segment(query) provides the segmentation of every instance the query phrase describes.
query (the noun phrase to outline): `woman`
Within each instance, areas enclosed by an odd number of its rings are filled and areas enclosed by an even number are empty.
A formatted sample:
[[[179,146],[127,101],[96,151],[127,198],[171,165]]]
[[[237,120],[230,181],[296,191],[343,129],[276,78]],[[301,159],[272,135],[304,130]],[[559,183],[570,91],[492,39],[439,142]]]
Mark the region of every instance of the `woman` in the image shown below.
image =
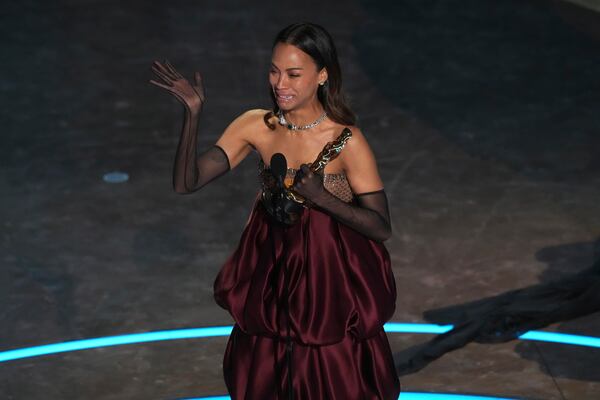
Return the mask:
[[[205,98],[200,74],[195,72],[195,85],[191,85],[168,63],[154,62],[153,70],[162,81],[150,81],[175,96],[185,107],[185,119],[175,162],[173,181],[176,193],[192,193],[235,167],[253,150],[258,153],[261,187],[237,248],[222,267],[214,283],[214,295],[217,303],[229,311],[236,322],[228,342],[223,361],[224,378],[232,399],[397,399],[400,387],[383,325],[395,311],[396,288],[388,253],[383,243],[391,234],[390,219],[386,197],[373,154],[361,130],[355,126],[355,116],[346,104],[341,89],[341,72],[332,38],[323,28],[314,24],[302,23],[288,26],[279,33],[274,42],[269,77],[274,110],[251,110],[242,114],[229,125],[214,145],[200,155],[196,155],[197,123]]]

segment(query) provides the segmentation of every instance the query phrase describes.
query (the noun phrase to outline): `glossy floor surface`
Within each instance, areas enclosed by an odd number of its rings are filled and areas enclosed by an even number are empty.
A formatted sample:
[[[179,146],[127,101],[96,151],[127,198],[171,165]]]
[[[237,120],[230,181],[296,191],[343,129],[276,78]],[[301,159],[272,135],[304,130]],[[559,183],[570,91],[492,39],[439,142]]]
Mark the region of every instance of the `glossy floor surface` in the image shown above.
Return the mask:
[[[195,69],[203,72],[208,98],[200,127],[200,146],[210,146],[234,117],[249,108],[269,107],[267,79],[271,42],[279,29],[291,22],[309,20],[325,25],[335,38],[343,66],[345,87],[377,159],[391,207],[394,235],[387,243],[399,292],[394,322],[422,322],[426,310],[477,299],[577,273],[600,257],[600,73],[600,40],[597,14],[551,1],[430,0],[261,3],[227,0],[219,3],[176,0],[164,3],[97,1],[24,2],[7,4],[0,11],[0,79],[2,135],[0,180],[2,236],[0,242],[0,351],[68,340],[165,329],[232,324],[231,316],[213,302],[212,285],[220,266],[236,246],[258,186],[255,153],[234,170],[193,195],[182,196],[172,192],[171,170],[181,122],[181,105],[149,83],[151,61],[167,58],[189,78]],[[96,349],[14,361],[0,365],[0,397],[4,399],[167,399],[226,394],[221,368],[226,336]],[[401,377],[403,390],[478,394],[535,399],[600,399],[600,350],[554,344],[514,341],[495,345],[472,344],[448,354],[417,373]],[[548,330],[600,336],[599,313],[552,325]],[[398,353],[431,337],[427,335],[388,334],[392,350]],[[104,174],[116,170],[129,173],[129,182],[113,185],[102,180]]]

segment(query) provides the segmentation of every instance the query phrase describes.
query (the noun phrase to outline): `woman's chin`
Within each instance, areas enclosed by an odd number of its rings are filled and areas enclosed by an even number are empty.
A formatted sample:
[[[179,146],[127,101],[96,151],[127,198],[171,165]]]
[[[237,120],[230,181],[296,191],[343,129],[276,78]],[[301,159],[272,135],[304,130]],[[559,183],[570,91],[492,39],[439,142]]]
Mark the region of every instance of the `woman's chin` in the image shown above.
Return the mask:
[[[290,102],[282,102],[278,101],[277,104],[280,110],[285,111],[289,111],[294,109],[294,104],[293,104]]]

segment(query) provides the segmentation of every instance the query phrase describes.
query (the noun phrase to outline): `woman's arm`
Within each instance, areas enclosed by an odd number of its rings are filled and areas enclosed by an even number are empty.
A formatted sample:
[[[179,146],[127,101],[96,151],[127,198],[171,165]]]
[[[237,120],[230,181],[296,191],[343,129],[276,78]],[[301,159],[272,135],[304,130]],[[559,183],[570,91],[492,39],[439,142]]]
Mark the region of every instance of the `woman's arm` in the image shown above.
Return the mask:
[[[184,106],[184,121],[175,157],[173,172],[173,186],[175,191],[182,194],[194,192],[227,172],[237,165],[250,151],[250,147],[243,135],[244,118],[240,117],[227,128],[217,143],[199,155],[197,153],[197,138],[199,118],[205,101],[204,87],[199,73],[195,72],[195,84],[191,85],[168,61],[163,64],[155,60],[152,70],[163,82],[149,81],[151,83],[166,90],[177,98]],[[232,163],[230,155],[235,158]]]
[[[388,239],[392,234],[391,230],[390,217],[387,199],[377,167],[375,158],[365,138],[359,129],[354,128],[352,137],[346,144],[340,155],[346,176],[353,191],[356,195],[358,206],[345,202],[329,192],[323,186],[321,177],[312,173],[305,164],[302,168],[304,176],[293,189],[301,195],[307,198],[316,206],[322,209],[341,222],[374,240],[382,242]]]
[[[175,191],[182,194],[191,193],[196,191],[217,178],[226,173],[231,169],[227,155],[221,147],[214,145],[199,155],[197,155],[197,134],[200,111],[185,109],[184,122],[180,138],[175,157],[173,173],[173,186]]]
[[[345,202],[326,190],[317,200],[316,205],[341,222],[373,240],[382,242],[390,238],[392,233],[391,229],[389,212],[387,198],[383,189],[381,190],[359,194],[357,195],[358,206]]]

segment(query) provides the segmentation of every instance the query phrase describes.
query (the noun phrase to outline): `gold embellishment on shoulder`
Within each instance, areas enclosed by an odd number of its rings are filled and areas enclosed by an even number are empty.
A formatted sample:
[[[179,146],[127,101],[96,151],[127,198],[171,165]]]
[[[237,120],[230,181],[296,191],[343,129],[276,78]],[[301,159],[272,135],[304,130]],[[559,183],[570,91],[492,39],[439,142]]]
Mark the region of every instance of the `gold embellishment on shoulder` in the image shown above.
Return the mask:
[[[340,153],[346,143],[350,138],[352,136],[352,132],[348,128],[344,128],[342,132],[334,141],[328,142],[320,153],[310,166],[311,172],[322,173],[325,167],[328,163],[336,158]]]

